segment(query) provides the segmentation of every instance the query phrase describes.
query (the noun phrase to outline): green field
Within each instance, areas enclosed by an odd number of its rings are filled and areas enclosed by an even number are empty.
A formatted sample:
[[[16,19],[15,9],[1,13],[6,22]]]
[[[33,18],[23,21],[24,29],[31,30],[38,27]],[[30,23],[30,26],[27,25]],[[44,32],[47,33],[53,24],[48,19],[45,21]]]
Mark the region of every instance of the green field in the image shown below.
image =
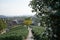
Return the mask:
[[[23,40],[27,37],[28,31],[27,27],[22,26],[18,26],[18,27],[13,28],[8,32],[4,34],[0,35],[0,40]]]
[[[47,38],[44,34],[45,30],[45,27],[40,27],[36,26],[38,27],[34,27],[32,28],[32,32],[33,34],[35,39],[38,40],[47,40]]]

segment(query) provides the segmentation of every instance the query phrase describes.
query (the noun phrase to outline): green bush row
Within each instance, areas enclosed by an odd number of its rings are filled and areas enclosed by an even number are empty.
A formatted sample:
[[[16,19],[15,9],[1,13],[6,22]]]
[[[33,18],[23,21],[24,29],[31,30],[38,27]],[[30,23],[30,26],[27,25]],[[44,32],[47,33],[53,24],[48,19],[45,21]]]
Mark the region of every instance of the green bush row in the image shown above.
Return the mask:
[[[45,36],[44,31],[45,33],[45,28],[43,27],[34,27],[32,28],[32,32],[33,34],[35,39],[38,40],[47,40],[47,36]]]
[[[0,35],[0,40],[23,40],[27,37],[28,31],[29,30],[25,27],[21,26],[17,27],[12,29],[8,32],[4,34]]]

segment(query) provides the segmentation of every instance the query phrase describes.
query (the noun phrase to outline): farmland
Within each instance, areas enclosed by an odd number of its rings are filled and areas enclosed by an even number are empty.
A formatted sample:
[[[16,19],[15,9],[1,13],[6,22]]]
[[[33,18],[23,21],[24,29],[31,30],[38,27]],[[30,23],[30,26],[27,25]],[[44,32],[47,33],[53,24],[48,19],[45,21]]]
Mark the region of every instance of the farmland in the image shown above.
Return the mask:
[[[28,31],[26,27],[22,26],[17,26],[19,27],[13,28],[8,32],[4,34],[0,35],[0,40],[23,40],[27,37]]]
[[[34,34],[34,39],[39,40],[48,40],[46,36],[45,34],[44,36],[45,28],[44,27],[40,27],[36,26],[38,27],[33,27],[32,30],[33,36]]]

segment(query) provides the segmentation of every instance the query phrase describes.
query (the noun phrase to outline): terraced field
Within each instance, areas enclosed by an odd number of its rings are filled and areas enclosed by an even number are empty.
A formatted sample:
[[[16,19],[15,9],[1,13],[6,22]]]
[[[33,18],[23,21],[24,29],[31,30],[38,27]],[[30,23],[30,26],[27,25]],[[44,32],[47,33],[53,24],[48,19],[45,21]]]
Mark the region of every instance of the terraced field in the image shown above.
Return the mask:
[[[4,34],[0,35],[0,40],[23,40],[27,37],[28,31],[27,27],[22,26],[18,26],[18,27],[13,28],[8,32]]]

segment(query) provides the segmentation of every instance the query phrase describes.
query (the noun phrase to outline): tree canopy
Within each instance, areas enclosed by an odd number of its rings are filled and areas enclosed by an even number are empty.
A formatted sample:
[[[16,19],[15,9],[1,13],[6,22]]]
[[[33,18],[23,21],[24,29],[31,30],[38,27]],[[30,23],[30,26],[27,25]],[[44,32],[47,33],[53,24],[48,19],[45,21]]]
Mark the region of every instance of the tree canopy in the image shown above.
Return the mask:
[[[0,31],[7,27],[7,26],[4,20],[2,19],[0,19]]]
[[[28,26],[32,24],[32,21],[30,17],[29,17],[24,20],[24,24]]]
[[[37,17],[40,19],[40,23],[41,23],[41,25],[43,25],[44,26],[46,24],[47,30],[49,35],[48,35],[49,40],[58,40],[59,39],[60,40],[59,38],[60,36],[59,36],[60,34],[59,33],[60,33],[60,31],[58,31],[60,27],[60,25],[59,25],[60,23],[59,23],[60,21],[59,20],[60,20],[60,0],[32,0],[32,1],[31,0],[29,6],[32,8],[32,12],[36,12]],[[52,29],[52,33],[51,30],[49,30],[50,28]],[[57,37],[53,36],[56,35]],[[52,34],[53,33],[53,34]]]

